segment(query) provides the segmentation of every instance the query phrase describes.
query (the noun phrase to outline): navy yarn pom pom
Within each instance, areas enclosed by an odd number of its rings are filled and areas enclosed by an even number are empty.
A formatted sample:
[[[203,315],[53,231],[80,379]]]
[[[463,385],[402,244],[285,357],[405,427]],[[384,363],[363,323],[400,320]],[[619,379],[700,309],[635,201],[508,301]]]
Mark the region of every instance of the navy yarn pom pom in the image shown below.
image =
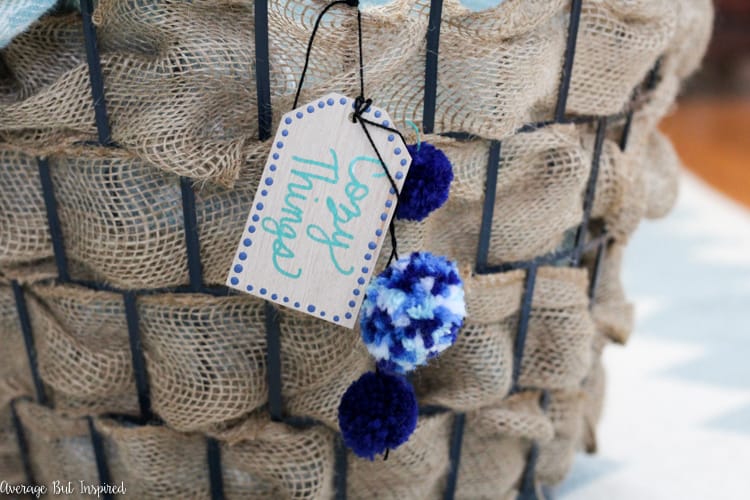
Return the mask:
[[[423,142],[417,145],[406,145],[412,159],[412,163],[400,194],[396,215],[398,219],[417,221],[423,220],[433,211],[440,207],[448,200],[450,185],[454,177],[451,163],[444,152],[429,143]]]
[[[410,383],[400,376],[379,372],[367,372],[351,385],[342,397],[338,413],[339,426],[345,443],[356,455],[373,460],[375,456],[404,443],[414,431],[417,423],[418,407],[414,390]]]

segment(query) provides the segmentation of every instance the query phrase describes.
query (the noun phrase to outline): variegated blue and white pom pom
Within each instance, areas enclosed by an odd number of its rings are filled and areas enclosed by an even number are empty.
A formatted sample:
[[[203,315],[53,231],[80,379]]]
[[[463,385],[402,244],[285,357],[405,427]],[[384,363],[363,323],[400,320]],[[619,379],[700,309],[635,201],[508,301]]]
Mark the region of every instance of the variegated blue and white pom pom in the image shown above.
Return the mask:
[[[379,369],[404,374],[423,364],[453,344],[466,314],[463,285],[455,263],[427,252],[417,252],[395,262],[373,280],[369,286],[362,308],[361,323],[361,333],[368,350],[377,359]]]

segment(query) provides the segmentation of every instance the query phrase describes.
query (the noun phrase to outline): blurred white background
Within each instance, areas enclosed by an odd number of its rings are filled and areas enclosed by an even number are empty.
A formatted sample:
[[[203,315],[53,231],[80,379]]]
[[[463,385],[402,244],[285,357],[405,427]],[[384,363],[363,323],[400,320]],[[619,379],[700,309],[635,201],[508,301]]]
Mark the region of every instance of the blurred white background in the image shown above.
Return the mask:
[[[607,398],[598,437],[599,454],[578,458],[570,476],[556,493],[563,500],[667,500],[750,499],[750,278],[750,211],[724,197],[690,174],[684,173],[677,207],[665,220],[643,223],[626,249],[623,276],[628,295],[636,305],[636,327],[626,347],[610,346],[604,353],[608,377]]]

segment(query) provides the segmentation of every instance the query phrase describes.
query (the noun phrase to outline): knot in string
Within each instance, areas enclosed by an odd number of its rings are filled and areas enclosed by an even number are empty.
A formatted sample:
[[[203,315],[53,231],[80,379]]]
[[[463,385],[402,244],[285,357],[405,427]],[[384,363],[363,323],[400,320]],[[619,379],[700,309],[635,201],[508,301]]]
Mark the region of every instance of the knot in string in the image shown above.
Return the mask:
[[[362,29],[361,12],[357,8],[357,27],[359,58],[359,71],[360,95],[355,99],[353,112],[351,118],[353,123],[359,123],[377,157],[385,175],[390,183],[392,194],[396,195],[396,208],[398,204],[399,189],[373,139],[367,126],[368,125],[397,134],[406,145],[406,142],[402,134],[396,129],[380,123],[374,122],[362,116],[371,107],[372,99],[365,98],[364,69],[362,39]],[[316,20],[309,40],[305,57],[305,61],[296,93],[292,110],[297,107],[305,77],[309,64],[313,43],[323,17],[332,7],[344,4],[354,8],[359,6],[359,0],[335,0],[330,3],[321,11]],[[389,230],[392,249],[387,265],[390,265],[394,258],[398,260],[397,242],[394,223],[395,217],[390,221]]]
[[[361,121],[362,114],[367,111],[372,103],[372,99],[366,99],[361,95],[355,99],[353,116],[352,117],[352,121],[356,124],[359,118]]]

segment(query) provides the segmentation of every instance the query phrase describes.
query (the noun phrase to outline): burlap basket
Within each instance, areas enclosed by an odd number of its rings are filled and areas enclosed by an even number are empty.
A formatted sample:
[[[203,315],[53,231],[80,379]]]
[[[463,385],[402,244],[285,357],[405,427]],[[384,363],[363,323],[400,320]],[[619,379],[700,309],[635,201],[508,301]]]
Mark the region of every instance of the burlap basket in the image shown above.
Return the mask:
[[[326,498],[332,487],[332,433],[322,428],[295,431],[271,422],[257,420],[254,436],[227,448],[225,455],[225,485],[228,498]],[[197,434],[182,434],[161,426],[134,426],[101,418],[93,423],[101,432],[108,453],[113,484],[123,482],[128,489],[126,495],[138,498],[209,498],[209,480],[204,461],[205,438]],[[33,403],[20,402],[17,406],[20,419],[31,437],[29,443],[30,453],[35,459],[34,468],[45,473],[39,479],[42,484],[51,484],[55,479],[70,478],[97,485],[95,458],[88,435],[87,420],[67,418]],[[62,498],[79,498],[78,493]]]
[[[457,0],[443,0],[439,26],[430,25],[431,0],[398,0],[362,11],[366,94],[387,111],[411,142],[428,141],[445,151],[456,174],[448,202],[423,222],[396,222],[399,252],[425,250],[457,260],[464,279],[468,314],[455,346],[411,376],[422,408],[416,433],[385,460],[366,461],[342,450],[336,408],[347,386],[374,365],[355,330],[340,328],[283,308],[278,310],[278,351],[270,348],[269,318],[276,318],[261,300],[222,288],[269,150],[262,118],[269,111],[271,131],[293,103],[308,41],[324,0],[268,0],[268,24],[256,23],[257,0],[99,0],[93,15],[104,93],[95,104],[89,78],[95,75],[78,11],[45,16],[0,53],[0,479],[15,484],[60,480],[98,484],[104,471],[135,498],[426,499],[531,499],[565,478],[577,450],[594,451],[604,392],[603,347],[628,340],[633,314],[619,278],[624,245],[644,217],[662,217],[675,201],[680,160],[657,126],[677,96],[682,80],[697,67],[711,31],[710,0],[651,2],[644,0],[507,0],[482,11],[470,11]],[[321,22],[300,103],[333,90],[354,96],[360,91],[355,17],[349,7],[336,7]],[[268,75],[256,61],[256,38],[268,37]],[[200,284],[185,243],[194,236],[198,243]],[[186,215],[185,187],[194,197],[195,234]],[[150,415],[145,415],[140,375],[145,375]],[[383,270],[391,247],[386,242],[375,270]],[[270,99],[259,98],[258,83],[267,79]],[[580,5],[579,31],[569,30]],[[425,95],[435,92],[434,110]],[[427,59],[438,65],[431,75]]]
[[[9,406],[3,404],[3,409],[0,413],[0,475],[11,484],[18,484],[23,482],[25,478],[25,474],[23,470],[17,447],[11,414]]]
[[[151,389],[153,409],[171,427],[184,431],[204,430],[241,418],[267,402],[262,302],[244,297],[219,297],[161,294],[142,298],[138,303],[143,350],[152,380]],[[135,415],[138,411],[122,297],[116,294],[70,286],[35,286],[27,298],[38,352],[40,371],[57,409],[73,416],[111,412]],[[367,367],[368,356],[354,332],[310,320],[298,313],[282,312],[281,337],[284,348],[282,360],[284,394],[291,397],[323,387],[329,391],[342,366],[349,369],[347,373],[359,373]],[[330,406],[318,409],[319,415],[300,400],[292,399],[294,404],[330,420],[347,381],[337,380],[335,392],[324,401]],[[23,350],[6,354],[23,359]]]
[[[592,315],[599,333],[611,341],[618,343],[625,343],[633,327],[633,306],[627,301],[620,278],[620,272],[622,261],[623,246],[615,244],[607,248],[606,254],[600,267],[600,279],[595,299],[592,305]],[[593,262],[587,263],[593,266]]]
[[[404,498],[429,498],[438,497],[443,489],[443,484],[449,463],[448,457],[450,426],[451,415],[446,414],[436,416],[421,418],[412,439],[404,446],[403,453],[394,454],[393,459],[370,462],[350,457],[349,470],[348,497],[360,499],[377,498],[399,499]]]
[[[457,498],[470,499],[507,499],[516,498],[527,455],[532,442],[547,442],[553,438],[553,430],[552,423],[539,406],[540,392],[529,391],[509,397],[502,402],[470,413],[468,423],[468,430],[464,440],[464,458],[461,463],[456,494]]]
[[[215,297],[162,294],[145,297],[138,302],[143,348],[152,381],[153,410],[173,428],[186,431],[204,430],[234,421],[265,404],[267,396],[261,302],[243,297]],[[32,286],[28,297],[41,375],[58,410],[74,415],[115,412],[135,415],[138,411],[122,300],[119,295],[73,286]],[[463,410],[502,400],[510,388],[513,338],[517,319],[522,276],[518,273],[472,278],[467,284],[471,320],[456,346],[433,364],[417,372],[417,384],[426,402]],[[542,268],[538,279],[521,377],[523,386],[553,388],[577,387],[587,373],[593,324],[587,313],[586,282],[584,270]],[[290,398],[289,405],[303,413],[333,424],[339,398],[354,377],[372,364],[354,332],[321,324],[296,313],[282,311],[281,329],[284,394]],[[22,338],[16,329],[8,336],[16,340],[4,352],[3,359],[24,361]],[[307,336],[316,336],[313,344]]]
[[[96,11],[113,133],[112,139],[136,155],[168,171],[230,185],[237,178],[242,164],[258,147],[250,139],[258,135],[252,112],[256,107],[253,68],[252,2],[223,1],[186,4],[102,0]],[[565,44],[564,6],[562,0],[510,1],[478,14],[468,11],[455,0],[449,0],[443,12],[443,60],[438,77],[437,131],[465,131],[489,138],[505,138],[522,125],[550,115],[559,81],[558,61],[562,58]],[[684,0],[683,5],[623,0],[596,0],[585,3],[581,18],[580,45],[573,73],[569,103],[570,111],[583,114],[614,114],[622,109],[655,60],[671,46],[679,22],[681,37],[697,24],[697,14],[707,14],[706,2]],[[4,119],[0,132],[14,142],[50,145],[92,136],[91,109],[79,22],[74,15],[40,22],[5,49],[11,91],[2,96]],[[364,16],[365,57],[373,98],[391,112],[395,120],[421,122],[422,91],[417,84],[424,73],[424,45],[416,42],[424,37],[429,9],[427,0],[398,0],[385,7],[369,9]],[[314,8],[308,1],[270,1],[269,16],[271,83],[274,124],[291,103],[291,95],[302,64]],[[339,29],[323,29],[311,55],[314,62],[302,99],[332,90],[353,92],[357,82],[353,53],[352,17],[335,11],[325,24]],[[702,22],[703,39],[709,34]],[[676,48],[686,45],[678,38]]]
[[[226,446],[224,475],[227,498],[325,498],[332,486],[332,433],[321,428],[297,431],[255,417],[253,426],[240,433],[234,433]],[[95,420],[93,424],[101,431],[108,454],[113,483],[122,481],[130,488],[127,494],[142,498],[208,498],[209,480],[202,459],[205,438],[198,434],[182,434],[161,426],[137,426],[104,418]],[[537,403],[539,393],[527,393],[510,398],[500,405],[473,414],[470,419],[472,431],[466,436],[467,456],[473,458],[465,463],[457,493],[460,498],[509,498],[523,469],[523,457],[531,439],[550,441],[553,431],[552,424],[541,412]],[[444,414],[421,419],[414,437],[393,460],[369,462],[350,458],[349,480],[350,496],[356,498],[427,498],[439,495],[447,470],[448,456],[447,437],[451,415]],[[61,477],[75,477],[94,485],[98,479],[91,475],[95,458],[88,437],[88,424],[85,419],[64,417],[41,406],[22,401],[16,404],[20,420],[33,437],[29,443],[31,455],[46,461],[34,463],[34,467],[49,475],[38,479],[49,484]],[[505,473],[497,475],[499,467]]]
[[[80,278],[100,280],[122,288],[170,287],[188,283],[179,179],[136,159],[126,157],[120,150],[102,149],[82,149],[68,156],[49,156],[68,257]],[[582,215],[580,200],[590,166],[591,135],[585,142],[580,130],[570,125],[551,127],[507,139],[499,168],[504,174],[498,178],[495,212],[506,215],[493,220],[490,259],[495,262],[525,260],[554,250],[560,246],[567,230],[575,227]],[[456,167],[450,202],[419,226],[407,223],[399,226],[403,250],[427,248],[462,262],[471,262],[475,256],[481,220],[474,215],[481,210],[488,148],[487,141],[461,142],[430,135],[426,138],[443,149]],[[0,158],[10,167],[2,173],[3,189],[0,193],[1,220],[7,231],[0,241],[3,249],[2,263],[9,264],[47,258],[53,255],[44,206],[34,157],[19,152],[0,149]],[[196,208],[205,281],[210,284],[223,284],[236,242],[236,228],[243,224],[260,176],[260,165],[254,165],[231,190],[215,186],[206,186],[196,192]],[[632,157],[622,154],[613,142],[606,141],[593,216],[604,219],[616,234],[630,234],[640,219],[644,197],[636,183]]]
[[[470,322],[465,325],[460,338],[452,349],[417,374],[417,386],[425,402],[442,405],[459,410],[468,410],[502,401],[510,390],[512,381],[512,351],[518,318],[523,275],[516,273],[475,277],[467,283]],[[560,389],[578,387],[588,372],[590,361],[589,349],[594,328],[587,311],[586,280],[584,271],[558,268],[541,268],[537,280],[523,362],[519,381],[525,387],[552,388]]]

